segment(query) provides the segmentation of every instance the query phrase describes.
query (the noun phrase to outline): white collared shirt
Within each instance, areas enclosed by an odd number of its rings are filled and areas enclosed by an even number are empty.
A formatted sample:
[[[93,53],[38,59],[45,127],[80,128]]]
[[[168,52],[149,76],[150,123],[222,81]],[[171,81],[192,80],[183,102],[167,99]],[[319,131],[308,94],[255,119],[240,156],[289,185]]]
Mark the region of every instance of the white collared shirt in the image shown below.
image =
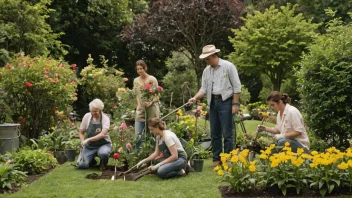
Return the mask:
[[[304,124],[303,118],[301,114],[297,108],[288,104],[286,104],[282,117],[281,119],[280,115],[280,111],[278,112],[277,117],[277,123],[275,128],[279,130],[281,135],[282,133],[284,136],[287,132],[292,131],[300,132],[302,134],[294,138],[296,140],[303,146],[309,150],[310,146],[310,144],[306,130]]]

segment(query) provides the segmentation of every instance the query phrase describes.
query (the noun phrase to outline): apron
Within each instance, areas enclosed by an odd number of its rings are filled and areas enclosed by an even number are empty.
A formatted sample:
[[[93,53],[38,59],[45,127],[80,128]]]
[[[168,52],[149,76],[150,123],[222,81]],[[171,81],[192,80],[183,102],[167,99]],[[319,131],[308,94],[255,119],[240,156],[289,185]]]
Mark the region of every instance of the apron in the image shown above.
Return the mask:
[[[86,132],[88,137],[88,138],[93,137],[100,133],[102,130],[102,114],[100,117],[100,123],[98,124],[93,124],[93,115],[91,118],[90,123]],[[106,141],[105,138],[103,138],[97,141],[92,141],[88,142],[88,146],[91,147],[99,147],[106,144],[110,144],[110,142]]]
[[[165,142],[166,141],[162,141],[162,142],[163,143],[159,144],[160,139],[159,138],[158,143],[159,150],[162,154],[163,152],[163,158],[165,158],[165,159],[171,156],[171,154]],[[178,154],[178,158],[182,158],[186,160],[187,160],[187,155],[185,151],[181,151],[177,150]]]

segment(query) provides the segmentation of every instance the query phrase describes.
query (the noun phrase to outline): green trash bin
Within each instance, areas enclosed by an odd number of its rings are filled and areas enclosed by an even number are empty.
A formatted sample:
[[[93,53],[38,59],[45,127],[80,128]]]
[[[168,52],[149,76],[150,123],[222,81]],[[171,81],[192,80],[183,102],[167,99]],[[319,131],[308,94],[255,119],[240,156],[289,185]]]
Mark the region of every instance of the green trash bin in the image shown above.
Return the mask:
[[[5,124],[0,124],[0,152],[1,154],[5,154],[7,152],[12,152],[19,148],[20,127],[20,124],[4,123]]]

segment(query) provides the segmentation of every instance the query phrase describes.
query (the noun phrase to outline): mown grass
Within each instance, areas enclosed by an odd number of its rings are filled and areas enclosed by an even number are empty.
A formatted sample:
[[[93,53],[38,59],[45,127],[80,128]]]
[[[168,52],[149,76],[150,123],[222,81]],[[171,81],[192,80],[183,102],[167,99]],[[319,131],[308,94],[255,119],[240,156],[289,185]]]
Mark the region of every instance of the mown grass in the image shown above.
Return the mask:
[[[17,197],[21,198],[26,197],[60,197],[85,197],[89,198],[98,197],[119,197],[123,198],[144,197],[163,197],[174,198],[185,197],[189,198],[196,197],[209,197],[213,198],[220,197],[218,187],[221,177],[216,174],[210,166],[212,162],[211,159],[205,161],[203,172],[193,172],[186,176],[182,177],[165,180],[160,179],[155,175],[147,175],[136,181],[110,180],[92,180],[84,178],[90,173],[101,173],[96,170],[78,170],[74,167],[69,165],[71,163],[66,163],[57,167],[49,173],[29,185],[24,187],[15,194],[7,195],[1,195],[1,197],[7,198]],[[244,122],[248,133],[255,133],[256,126],[261,122],[249,120]]]

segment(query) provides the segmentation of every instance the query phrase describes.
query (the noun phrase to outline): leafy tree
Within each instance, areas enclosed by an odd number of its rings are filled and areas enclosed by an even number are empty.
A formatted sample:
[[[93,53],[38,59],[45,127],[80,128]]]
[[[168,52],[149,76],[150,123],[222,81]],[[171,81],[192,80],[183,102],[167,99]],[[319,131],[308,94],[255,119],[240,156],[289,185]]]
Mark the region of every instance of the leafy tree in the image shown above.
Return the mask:
[[[339,18],[337,18],[329,22],[327,30],[327,34],[322,35],[316,38],[315,43],[309,46],[310,54],[304,54],[301,64],[302,68],[298,73],[298,77],[300,85],[300,90],[302,94],[302,99],[304,110],[307,115],[307,124],[313,132],[324,140],[334,139],[335,145],[344,146],[348,145],[347,141],[352,135],[352,106],[351,108],[352,100],[351,94],[352,90],[352,24],[343,25]],[[331,15],[334,13],[330,11]]]
[[[46,21],[53,10],[47,8],[51,1],[49,0],[39,0],[35,3],[31,3],[30,1],[20,0],[4,0],[0,2],[0,25],[1,29],[0,48],[3,48],[10,52],[15,53],[23,52],[26,54],[31,54],[32,56],[52,54],[58,56],[66,53],[66,52],[59,38],[62,34],[61,32],[53,33],[53,32],[50,26]]]
[[[196,76],[195,71],[191,69],[192,65],[188,58],[182,53],[178,52],[173,52],[172,57],[166,60],[166,64],[168,72],[162,81],[164,86],[164,90],[161,97],[161,101],[170,101],[171,106],[180,106],[186,102],[187,102],[189,98],[193,96],[197,91]],[[172,95],[172,101],[170,100]]]
[[[306,46],[312,41],[312,37],[316,34],[314,32],[318,26],[317,24],[312,24],[304,19],[302,14],[295,15],[294,12],[297,5],[292,6],[289,3],[286,7],[282,6],[280,10],[272,6],[263,13],[256,11],[253,15],[249,14],[246,19],[242,19],[245,21],[245,26],[238,29],[232,29],[236,37],[230,38],[230,42],[232,43],[235,50],[230,56],[230,59],[238,66],[240,70],[246,73],[261,73],[267,75],[270,79],[273,85],[273,90],[280,90],[282,81],[291,73],[293,68],[298,66],[302,52],[306,50]]]
[[[9,106],[12,114],[12,121],[21,123],[21,133],[29,138],[37,138],[43,130],[48,130],[56,125],[57,117],[57,113],[59,110],[67,113],[71,111],[71,105],[73,101],[77,100],[76,94],[77,80],[74,70],[71,70],[71,66],[61,60],[56,60],[51,58],[41,57],[31,58],[29,55],[17,57],[4,67],[0,68],[0,84],[2,88],[6,90],[7,97],[3,100]]]
[[[240,24],[239,16],[244,5],[238,0],[220,0],[216,1],[210,0],[151,0],[150,6],[147,13],[142,14],[138,16],[133,24],[125,28],[123,34],[123,38],[136,42],[156,41],[174,50],[185,50],[185,54],[192,64],[197,76],[198,87],[200,87],[200,81],[204,67],[204,62],[199,59],[203,46],[218,41],[217,46],[221,46],[220,39],[216,38],[225,38],[230,35],[229,28],[234,28]]]

